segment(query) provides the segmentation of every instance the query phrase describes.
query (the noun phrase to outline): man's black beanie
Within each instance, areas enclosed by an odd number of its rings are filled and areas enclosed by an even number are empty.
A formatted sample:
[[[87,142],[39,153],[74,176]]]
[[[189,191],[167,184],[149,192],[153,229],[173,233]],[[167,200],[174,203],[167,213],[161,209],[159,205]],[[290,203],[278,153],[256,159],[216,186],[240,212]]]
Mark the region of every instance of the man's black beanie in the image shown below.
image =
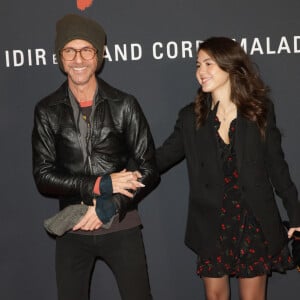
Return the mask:
[[[60,68],[64,71],[60,56],[60,50],[69,42],[76,39],[81,39],[89,42],[98,50],[97,54],[98,62],[97,71],[102,65],[104,51],[103,51],[106,40],[106,35],[101,25],[94,21],[86,17],[74,14],[69,14],[64,16],[64,17],[57,21],[56,26],[55,52],[56,54],[58,63]]]

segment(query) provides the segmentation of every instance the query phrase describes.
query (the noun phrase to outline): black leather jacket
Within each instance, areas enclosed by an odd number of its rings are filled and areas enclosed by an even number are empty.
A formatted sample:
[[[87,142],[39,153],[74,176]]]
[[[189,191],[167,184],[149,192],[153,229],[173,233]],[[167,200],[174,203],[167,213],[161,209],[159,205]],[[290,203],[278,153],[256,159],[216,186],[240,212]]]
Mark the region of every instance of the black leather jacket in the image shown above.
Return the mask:
[[[129,159],[133,160],[137,169],[142,173],[142,182],[147,186],[135,194],[135,198],[131,199],[116,193],[113,198],[119,210],[121,220],[128,210],[135,208],[142,195],[148,193],[157,182],[159,177],[155,162],[154,145],[149,126],[139,105],[134,97],[112,87],[102,80],[98,78],[98,95],[95,101],[95,110],[90,134],[91,144],[91,152],[85,160],[80,143],[80,135],[68,94],[68,86],[66,82],[56,91],[42,100],[36,105],[32,138],[33,156],[33,174],[39,192],[47,196],[59,198],[61,209],[68,205],[82,202],[91,205],[94,196],[93,189],[97,177],[102,175],[120,171],[128,166]]]

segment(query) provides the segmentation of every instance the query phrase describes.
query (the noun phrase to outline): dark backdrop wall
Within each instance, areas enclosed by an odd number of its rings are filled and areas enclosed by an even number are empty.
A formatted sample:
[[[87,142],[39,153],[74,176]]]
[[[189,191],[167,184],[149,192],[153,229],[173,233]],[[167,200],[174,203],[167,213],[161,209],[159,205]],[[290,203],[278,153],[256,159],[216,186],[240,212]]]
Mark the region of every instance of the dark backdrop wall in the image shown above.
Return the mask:
[[[31,299],[56,300],[54,265],[54,241],[43,229],[43,220],[56,212],[58,207],[56,200],[43,198],[35,188],[31,172],[31,146],[30,142],[33,119],[33,109],[38,100],[57,88],[64,79],[53,57],[55,21],[67,13],[77,13],[94,18],[102,24],[108,34],[108,48],[105,65],[101,76],[113,85],[135,95],[139,100],[149,121],[156,144],[160,145],[172,130],[179,109],[193,100],[198,85],[195,79],[195,54],[198,42],[211,36],[227,36],[235,39],[241,43],[259,66],[264,80],[271,86],[277,114],[278,125],[283,134],[283,145],[293,178],[299,189],[300,175],[299,141],[300,77],[299,67],[300,49],[300,1],[296,0],[234,1],[165,0],[141,1],[133,0],[87,1],[65,0],[41,1],[35,0],[19,1],[0,1],[0,75],[1,97],[0,103],[1,161],[1,184],[0,297],[4,300]],[[203,299],[203,286],[195,274],[196,255],[183,244],[187,209],[188,185],[185,164],[181,163],[165,175],[157,189],[142,202],[140,209],[144,225],[144,234],[153,294],[155,300]],[[269,280],[268,299],[276,300],[287,299],[298,299],[300,274],[293,270],[286,275],[274,274]],[[115,281],[106,265],[98,261],[95,268],[91,291],[91,299],[120,300]],[[238,299],[236,281],[232,280],[232,299]],[[83,10],[79,8],[90,3],[92,5]],[[281,212],[285,214],[279,201]]]

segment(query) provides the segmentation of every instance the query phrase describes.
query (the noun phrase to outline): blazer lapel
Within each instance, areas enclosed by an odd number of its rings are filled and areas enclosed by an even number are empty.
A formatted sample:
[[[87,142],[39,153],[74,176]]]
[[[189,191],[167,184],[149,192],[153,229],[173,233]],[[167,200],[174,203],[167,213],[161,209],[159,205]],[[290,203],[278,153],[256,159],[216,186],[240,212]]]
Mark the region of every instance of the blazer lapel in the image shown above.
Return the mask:
[[[198,130],[196,130],[196,140],[197,148],[199,149],[203,149],[202,153],[204,154],[205,152],[205,160],[206,159],[210,160],[208,161],[213,164],[211,165],[216,167],[217,174],[222,174],[222,164],[220,159],[219,154],[216,135],[216,129],[214,128],[215,124],[214,123],[215,113],[214,111],[210,111],[207,119],[204,126],[202,127]],[[204,159],[203,157],[200,157],[200,161]]]
[[[235,146],[237,157],[237,167],[239,173],[241,168],[241,163],[243,160],[244,149],[246,137],[247,135],[247,122],[238,112],[237,119],[236,133],[235,142]]]

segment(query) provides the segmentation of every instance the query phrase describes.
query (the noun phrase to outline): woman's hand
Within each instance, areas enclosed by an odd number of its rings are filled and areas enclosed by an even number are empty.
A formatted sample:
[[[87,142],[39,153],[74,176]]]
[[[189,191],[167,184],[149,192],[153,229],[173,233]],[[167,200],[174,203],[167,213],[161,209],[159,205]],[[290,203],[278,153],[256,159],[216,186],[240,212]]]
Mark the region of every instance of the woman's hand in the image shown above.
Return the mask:
[[[291,227],[288,231],[288,238],[292,238],[295,232],[298,232],[299,236],[299,237],[294,236],[295,239],[299,239],[300,241],[300,227]]]
[[[125,169],[120,172],[110,174],[111,179],[113,188],[113,193],[119,193],[131,198],[133,197],[133,195],[129,190],[135,191],[139,188],[146,186],[137,180],[142,177],[140,173],[137,171],[128,171]]]

